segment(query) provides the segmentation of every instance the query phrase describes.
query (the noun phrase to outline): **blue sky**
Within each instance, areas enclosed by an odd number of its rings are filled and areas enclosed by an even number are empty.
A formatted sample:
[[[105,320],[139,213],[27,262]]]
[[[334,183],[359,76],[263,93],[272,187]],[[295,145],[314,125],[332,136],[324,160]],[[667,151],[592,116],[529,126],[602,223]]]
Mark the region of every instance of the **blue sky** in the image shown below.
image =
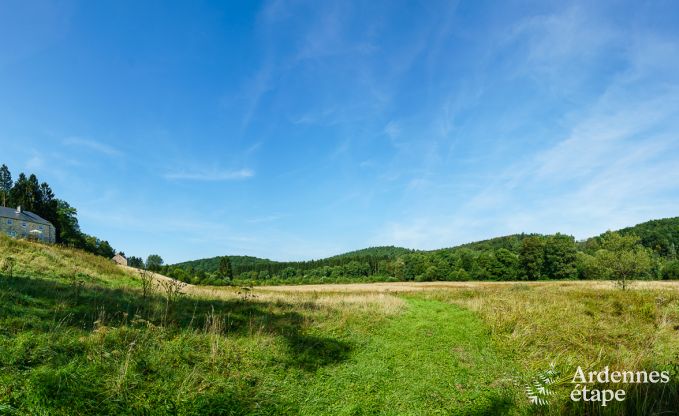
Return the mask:
[[[464,2],[330,1],[209,2],[121,1],[0,2],[0,162],[8,163],[13,173],[32,172],[51,184],[57,195],[78,208],[82,230],[108,240],[129,255],[161,254],[167,262],[227,254],[246,254],[278,259],[311,259],[373,245],[392,245],[429,249],[518,232],[563,232],[582,238],[650,219],[679,215],[679,4],[673,1],[555,2],[542,1]]]

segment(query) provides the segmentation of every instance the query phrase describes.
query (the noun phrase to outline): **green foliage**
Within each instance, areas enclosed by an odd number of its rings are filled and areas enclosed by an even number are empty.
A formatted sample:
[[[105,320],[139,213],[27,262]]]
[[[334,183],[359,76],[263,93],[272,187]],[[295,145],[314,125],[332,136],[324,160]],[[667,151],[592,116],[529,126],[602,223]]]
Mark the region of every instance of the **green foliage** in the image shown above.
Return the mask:
[[[542,278],[545,253],[544,252],[545,243],[543,238],[538,236],[532,236],[523,240],[520,252],[520,263],[523,270],[523,275],[526,280],[538,280]]]
[[[500,248],[495,253],[495,257],[499,265],[499,269],[494,273],[499,279],[512,281],[517,280],[519,271],[519,256],[509,250],[504,248]]]
[[[578,272],[578,277],[581,279],[596,280],[600,280],[609,278],[608,272],[597,260],[595,256],[582,252],[578,252],[576,256],[576,265]]]
[[[219,268],[218,273],[219,277],[224,280],[233,280],[233,272],[231,262],[228,256],[223,256],[220,260]]]
[[[662,270],[662,278],[666,280],[679,280],[679,260],[674,260],[665,264]]]
[[[443,249],[446,250],[453,250],[461,248],[465,248],[476,251],[494,251],[503,248],[512,252],[518,253],[524,239],[534,236],[529,234],[515,234],[513,235],[503,236],[481,241],[463,244],[463,245],[449,249]]]
[[[556,233],[556,235],[550,236],[545,240],[544,251],[544,255],[543,274],[549,278],[556,279],[575,279],[578,275],[576,264],[576,259],[577,251],[574,237]]]
[[[629,235],[637,235],[640,239],[640,243],[644,246],[651,249],[660,256],[672,259],[677,259],[677,249],[679,246],[679,216],[673,218],[669,218],[650,221],[619,230],[619,233],[624,236]]]
[[[136,268],[141,269],[145,267],[145,264],[142,258],[133,256],[131,256],[127,259],[128,261],[128,266]]]
[[[647,278],[651,276],[652,258],[649,249],[639,244],[639,237],[632,235],[624,235],[614,232],[606,232],[602,237],[600,242],[601,248],[596,252],[595,257],[597,263],[606,274],[607,277],[617,281],[624,290],[627,287],[629,279],[636,278]]]
[[[164,263],[162,258],[160,255],[156,254],[152,254],[147,257],[146,264],[146,268],[153,271],[160,271],[161,267]]]
[[[8,206],[9,199],[11,190],[13,186],[13,182],[11,173],[6,165],[2,164],[0,168],[0,202],[4,208],[5,207]]]

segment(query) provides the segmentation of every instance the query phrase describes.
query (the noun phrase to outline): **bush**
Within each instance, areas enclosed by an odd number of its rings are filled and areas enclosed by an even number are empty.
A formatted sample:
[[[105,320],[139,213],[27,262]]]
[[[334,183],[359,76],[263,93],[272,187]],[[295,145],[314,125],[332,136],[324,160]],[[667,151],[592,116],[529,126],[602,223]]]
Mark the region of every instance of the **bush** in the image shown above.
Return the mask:
[[[662,279],[667,280],[679,280],[679,261],[675,260],[674,261],[670,261],[665,264],[662,270]]]

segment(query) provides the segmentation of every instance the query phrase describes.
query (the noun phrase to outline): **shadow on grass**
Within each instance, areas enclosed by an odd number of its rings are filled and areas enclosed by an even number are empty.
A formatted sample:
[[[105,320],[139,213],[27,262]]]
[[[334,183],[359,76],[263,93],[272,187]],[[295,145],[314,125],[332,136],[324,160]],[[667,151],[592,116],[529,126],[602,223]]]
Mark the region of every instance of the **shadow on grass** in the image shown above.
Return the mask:
[[[509,390],[501,390],[499,391],[489,391],[488,396],[489,402],[480,402],[463,409],[456,409],[455,414],[461,416],[476,416],[501,415],[514,414],[510,412],[516,405],[515,397],[513,392]]]
[[[57,326],[68,326],[84,330],[94,330],[97,322],[104,314],[107,326],[118,326],[131,324],[135,317],[141,317],[149,323],[170,329],[215,330],[207,329],[210,314],[218,314],[224,321],[216,330],[223,335],[248,336],[259,333],[279,336],[285,339],[289,356],[286,363],[304,370],[313,371],[323,366],[338,363],[348,358],[351,348],[348,343],[335,339],[305,334],[303,328],[304,317],[296,310],[301,306],[280,302],[262,302],[243,299],[224,300],[220,299],[209,300],[182,296],[166,310],[166,298],[156,293],[144,299],[139,292],[126,289],[113,289],[96,286],[70,284],[54,280],[36,279],[16,276],[11,278],[0,276],[0,318],[4,317],[5,324],[0,332],[16,332],[28,329],[41,332],[50,332]]]
[[[0,275],[0,355],[0,367],[8,371],[0,375],[0,414],[161,414],[204,415],[283,414],[295,413],[295,405],[269,391],[261,391],[258,372],[223,378],[223,368],[232,365],[231,358],[224,358],[221,369],[210,370],[214,364],[192,355],[192,340],[178,346],[175,342],[191,332],[241,338],[271,335],[284,340],[283,359],[278,365],[308,372],[343,361],[349,357],[351,346],[344,341],[305,333],[305,326],[304,305],[281,302],[262,302],[245,299],[213,300],[181,296],[168,309],[165,297],[157,293],[144,299],[139,291],[128,289],[114,289],[68,281]],[[100,325],[110,328],[162,329],[162,340],[167,340],[168,348],[177,350],[162,357],[141,355],[126,361],[124,351],[133,348],[126,331],[121,331],[116,344],[102,344],[102,355],[120,354],[107,361],[97,356],[80,341],[82,333],[97,331]],[[176,391],[180,379],[174,379],[171,366],[192,366],[204,375],[211,375],[208,389],[185,401]],[[102,382],[103,371],[109,380],[120,372],[118,387]]]

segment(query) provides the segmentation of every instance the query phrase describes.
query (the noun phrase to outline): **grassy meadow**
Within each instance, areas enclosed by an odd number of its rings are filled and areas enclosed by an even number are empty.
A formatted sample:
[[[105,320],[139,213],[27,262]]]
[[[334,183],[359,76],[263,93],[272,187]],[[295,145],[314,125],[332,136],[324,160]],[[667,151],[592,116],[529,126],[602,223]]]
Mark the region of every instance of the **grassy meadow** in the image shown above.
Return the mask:
[[[679,414],[679,285],[669,282],[640,282],[623,292],[610,282],[466,283],[404,283],[242,288],[161,285],[157,279],[153,290],[144,294],[139,274],[113,265],[105,259],[74,250],[0,237],[0,414],[16,415],[157,414],[199,415],[282,414],[322,415],[539,414]],[[672,376],[670,383],[627,388],[627,399],[618,405],[584,407],[568,400],[570,381],[577,365],[587,369],[668,370]],[[550,366],[553,362],[557,373],[548,406],[530,404],[524,387]]]

